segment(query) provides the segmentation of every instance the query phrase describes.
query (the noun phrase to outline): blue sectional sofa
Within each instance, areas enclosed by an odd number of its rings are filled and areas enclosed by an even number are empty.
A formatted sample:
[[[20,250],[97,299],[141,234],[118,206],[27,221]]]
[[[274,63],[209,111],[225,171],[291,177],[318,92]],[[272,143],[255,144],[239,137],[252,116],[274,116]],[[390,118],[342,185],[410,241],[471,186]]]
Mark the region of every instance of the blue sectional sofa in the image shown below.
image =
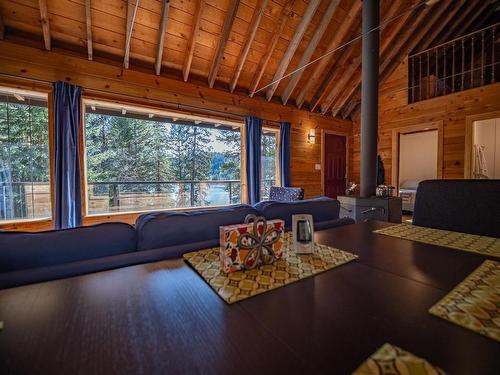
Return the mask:
[[[219,226],[241,223],[248,214],[262,215],[269,219],[282,218],[285,222],[286,228],[290,230],[292,214],[313,214],[316,230],[329,228],[354,223],[351,219],[339,219],[339,202],[328,197],[292,202],[263,201],[254,206],[244,205],[236,205],[225,208],[198,210],[182,212],[157,212],[147,213],[138,217],[135,227],[124,223],[107,223],[77,228],[33,233],[21,232],[0,232],[0,288],[4,288],[67,277],[130,265],[180,257],[183,253],[219,245]]]

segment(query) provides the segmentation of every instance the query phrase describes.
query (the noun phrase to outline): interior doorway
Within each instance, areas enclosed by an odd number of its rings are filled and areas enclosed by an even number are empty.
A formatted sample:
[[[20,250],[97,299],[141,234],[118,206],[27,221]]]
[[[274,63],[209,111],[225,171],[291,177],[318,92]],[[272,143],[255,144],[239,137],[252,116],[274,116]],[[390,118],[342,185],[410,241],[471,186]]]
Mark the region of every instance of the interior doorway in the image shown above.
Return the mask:
[[[329,131],[324,131],[322,138],[322,185],[323,195],[333,198],[337,198],[338,195],[344,195],[347,181],[348,165],[348,140],[347,135]]]
[[[497,117],[478,119],[470,122],[469,129],[467,129],[466,142],[466,159],[465,178],[480,179],[500,179],[500,115]]]
[[[392,139],[392,183],[396,188],[397,195],[402,198],[403,211],[409,215],[413,213],[417,187],[420,181],[431,179],[435,179],[442,178],[442,145],[443,141],[442,134],[442,122],[427,123],[395,129],[393,130]]]

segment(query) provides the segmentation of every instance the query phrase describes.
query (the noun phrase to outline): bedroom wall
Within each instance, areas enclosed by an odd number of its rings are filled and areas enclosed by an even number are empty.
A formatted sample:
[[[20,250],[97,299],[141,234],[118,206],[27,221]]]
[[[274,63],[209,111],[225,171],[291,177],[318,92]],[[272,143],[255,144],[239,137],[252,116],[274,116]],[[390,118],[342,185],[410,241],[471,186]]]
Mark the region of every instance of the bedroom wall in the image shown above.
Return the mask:
[[[484,146],[484,151],[488,173],[488,177],[499,179],[500,177],[500,118],[495,119],[474,121],[473,134],[473,144]]]
[[[386,179],[386,183],[395,184],[391,181],[392,167],[392,129],[438,121],[443,121],[443,161],[441,167],[443,174],[443,178],[464,178],[464,171],[466,120],[467,116],[475,115],[500,110],[500,83],[493,84],[408,105],[407,88],[408,84],[407,61],[406,59],[380,87],[379,114],[379,139],[378,150],[383,160]],[[359,182],[360,142],[359,144],[360,124],[359,118],[354,122],[353,135],[354,140],[352,178],[355,182]]]

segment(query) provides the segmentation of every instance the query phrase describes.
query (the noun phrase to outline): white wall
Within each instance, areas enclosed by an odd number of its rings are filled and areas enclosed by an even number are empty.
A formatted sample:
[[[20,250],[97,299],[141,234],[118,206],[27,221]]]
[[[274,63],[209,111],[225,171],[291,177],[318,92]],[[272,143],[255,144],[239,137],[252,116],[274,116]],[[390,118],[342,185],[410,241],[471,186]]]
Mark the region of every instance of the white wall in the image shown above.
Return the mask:
[[[473,127],[473,144],[481,145],[485,147],[485,155],[488,173],[488,178],[500,178],[500,118],[492,119],[477,121],[474,122]]]
[[[421,181],[427,179],[437,179],[438,143],[438,130],[431,130],[429,131],[406,134],[401,134],[400,139],[399,170],[399,181],[400,185],[408,180],[412,180]]]

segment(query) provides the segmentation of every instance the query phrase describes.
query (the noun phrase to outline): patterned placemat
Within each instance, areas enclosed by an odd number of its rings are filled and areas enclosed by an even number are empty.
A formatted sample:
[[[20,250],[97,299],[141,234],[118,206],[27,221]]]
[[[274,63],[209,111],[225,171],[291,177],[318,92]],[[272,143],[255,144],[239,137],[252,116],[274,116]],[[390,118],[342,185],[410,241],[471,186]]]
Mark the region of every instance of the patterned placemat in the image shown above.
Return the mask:
[[[442,375],[446,373],[439,368],[432,365],[424,359],[419,357],[396,346],[386,343],[381,347],[372,355],[359,367],[351,375]]]
[[[480,254],[500,258],[500,239],[496,238],[456,232],[417,226],[409,224],[399,224],[377,230],[373,232],[399,238],[421,242],[428,244],[436,245]]]
[[[315,244],[315,254],[307,255],[299,255],[291,250],[291,234],[286,232],[283,257],[272,264],[259,267],[253,270],[234,272],[226,275],[220,271],[219,254],[219,247],[183,254],[184,258],[201,276],[223,300],[230,304],[292,283],[320,273],[357,259],[357,255],[324,245]]]
[[[500,263],[487,260],[462,282],[447,295],[429,310],[430,313],[451,322],[498,341],[500,341]]]

